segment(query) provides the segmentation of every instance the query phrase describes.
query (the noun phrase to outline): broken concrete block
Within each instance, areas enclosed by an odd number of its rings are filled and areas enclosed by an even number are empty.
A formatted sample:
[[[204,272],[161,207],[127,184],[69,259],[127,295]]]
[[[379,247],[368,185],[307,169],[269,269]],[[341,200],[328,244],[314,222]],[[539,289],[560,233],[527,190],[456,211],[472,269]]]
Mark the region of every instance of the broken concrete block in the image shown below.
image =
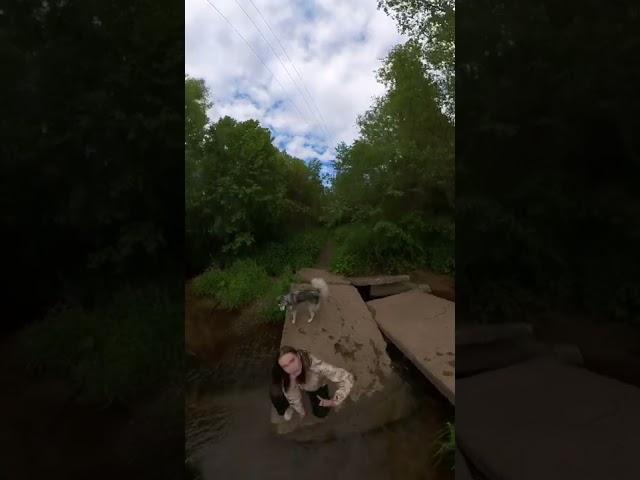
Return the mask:
[[[455,400],[455,303],[414,289],[407,292],[367,302],[376,311],[375,320],[382,331],[427,378],[453,404]]]
[[[378,276],[352,277],[349,278],[350,283],[355,286],[360,287],[364,286],[385,285],[398,283],[409,282],[410,280],[409,275],[382,275]]]
[[[302,421],[296,414],[289,422],[282,422],[272,413],[272,424],[276,433],[298,440],[325,440],[339,433],[367,431],[397,420],[409,414],[413,410],[414,402],[409,388],[392,368],[390,359],[386,352],[386,342],[364,301],[352,285],[329,284],[329,298],[323,302],[313,322],[307,323],[304,315],[295,325],[291,323],[291,315],[287,314],[284,325],[281,344],[304,349],[326,362],[349,371],[355,378],[354,387],[340,408],[332,411],[326,418],[317,419],[309,412]],[[329,385],[331,395],[335,390],[335,386]]]

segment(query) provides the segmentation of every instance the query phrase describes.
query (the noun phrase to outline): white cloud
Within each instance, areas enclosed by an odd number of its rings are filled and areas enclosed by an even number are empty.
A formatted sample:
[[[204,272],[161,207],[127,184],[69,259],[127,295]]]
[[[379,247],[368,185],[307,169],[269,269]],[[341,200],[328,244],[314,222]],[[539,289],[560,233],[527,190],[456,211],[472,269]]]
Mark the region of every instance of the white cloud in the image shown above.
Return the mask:
[[[186,72],[193,77],[204,78],[214,100],[213,119],[226,114],[240,120],[255,118],[271,130],[276,142],[292,155],[307,160],[314,158],[327,162],[333,159],[335,145],[341,141],[349,143],[357,136],[356,118],[371,106],[373,97],[383,94],[385,88],[375,80],[375,72],[390,49],[404,40],[397,32],[393,21],[376,8],[376,0],[238,0],[268,40],[280,59],[273,52],[235,0],[210,0],[229,20],[266,64],[267,69],[234,30],[205,0],[185,0],[186,44]],[[284,55],[279,44],[250,2],[256,5],[284,46],[292,64]],[[304,80],[301,84],[294,67]]]
[[[260,108],[250,101],[243,99],[234,100],[216,105],[214,111],[218,113],[218,116],[229,116],[237,120],[242,121],[252,119],[261,118],[264,114],[264,110]]]

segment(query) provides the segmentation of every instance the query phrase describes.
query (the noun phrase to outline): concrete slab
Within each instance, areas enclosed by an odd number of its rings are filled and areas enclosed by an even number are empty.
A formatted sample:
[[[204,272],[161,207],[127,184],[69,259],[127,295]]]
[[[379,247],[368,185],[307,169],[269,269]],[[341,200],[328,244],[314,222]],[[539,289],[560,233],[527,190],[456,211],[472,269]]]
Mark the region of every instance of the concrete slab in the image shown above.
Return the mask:
[[[456,434],[458,445],[470,461],[486,478],[510,480],[568,479],[595,480],[606,478],[621,480],[634,480],[640,478],[640,465],[638,461],[638,433],[640,429],[640,388],[590,372],[585,369],[561,363],[549,355],[497,370],[458,380],[459,401],[456,416]]]
[[[277,415],[272,407],[271,417],[276,433],[286,435],[298,440],[324,440],[348,433],[367,431],[404,417],[413,410],[414,404],[409,388],[392,369],[391,361],[386,352],[386,343],[367,307],[354,287],[350,285],[329,284],[330,296],[321,307],[312,323],[308,323],[304,308],[299,311],[296,324],[292,325],[290,315],[285,320],[281,344],[304,349],[332,364],[346,369],[354,375],[355,383],[350,395],[340,407],[334,410],[324,419],[315,418],[307,404],[308,415],[301,421],[297,415],[287,422]],[[330,385],[331,395],[336,387]]]
[[[303,268],[296,273],[296,277],[297,281],[301,282],[308,283],[314,278],[321,278],[325,280],[329,284],[336,284],[349,285],[350,283],[348,279],[339,275],[334,274],[322,269],[314,268]]]
[[[373,309],[375,320],[384,333],[452,403],[455,403],[455,303],[420,291],[410,291],[404,293],[370,301],[366,304]]]
[[[412,282],[401,282],[399,283],[377,285],[371,285],[369,291],[370,297],[376,298],[380,298],[405,292],[411,290],[417,290],[426,293],[432,293],[431,287],[427,284],[416,284]]]
[[[405,282],[409,282],[410,278],[409,275],[381,275],[379,276],[355,277],[349,277],[350,283],[355,286],[363,286],[384,285]]]

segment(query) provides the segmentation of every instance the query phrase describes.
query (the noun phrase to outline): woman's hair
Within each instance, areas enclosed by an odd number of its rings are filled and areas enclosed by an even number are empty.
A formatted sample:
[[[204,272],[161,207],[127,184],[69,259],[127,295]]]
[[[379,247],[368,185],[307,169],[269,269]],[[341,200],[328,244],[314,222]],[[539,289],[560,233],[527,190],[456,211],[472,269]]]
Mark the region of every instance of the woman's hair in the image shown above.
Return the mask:
[[[290,384],[290,376],[282,368],[279,363],[279,359],[289,352],[300,356],[302,366],[302,370],[300,374],[295,380],[299,383],[304,383],[306,378],[306,370],[310,364],[309,354],[305,350],[299,349],[284,345],[280,349],[275,359],[272,369],[272,395],[275,395],[278,391],[281,396],[283,390],[288,391]]]

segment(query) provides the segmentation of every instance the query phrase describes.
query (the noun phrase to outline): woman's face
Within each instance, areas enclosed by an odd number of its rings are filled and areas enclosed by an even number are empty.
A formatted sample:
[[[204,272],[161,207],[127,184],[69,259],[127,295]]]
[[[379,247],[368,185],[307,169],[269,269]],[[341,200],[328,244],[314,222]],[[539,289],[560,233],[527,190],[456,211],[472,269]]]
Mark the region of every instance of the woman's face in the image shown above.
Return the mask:
[[[302,369],[302,364],[299,355],[294,353],[286,353],[279,358],[278,362],[282,369],[292,377],[297,377],[301,373]]]

